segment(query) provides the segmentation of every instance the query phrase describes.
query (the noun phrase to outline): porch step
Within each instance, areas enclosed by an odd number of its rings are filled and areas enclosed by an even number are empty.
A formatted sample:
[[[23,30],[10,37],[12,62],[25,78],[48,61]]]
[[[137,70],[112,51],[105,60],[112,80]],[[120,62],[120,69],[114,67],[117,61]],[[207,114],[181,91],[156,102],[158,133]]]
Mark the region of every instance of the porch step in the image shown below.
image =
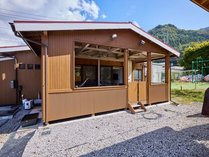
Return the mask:
[[[138,104],[133,104],[132,107],[135,108],[139,108],[141,106]]]
[[[144,111],[145,113],[146,109],[143,103],[141,102],[129,102],[128,105],[128,107],[132,114],[133,113],[134,114],[139,112],[143,112]]]
[[[144,109],[139,109],[141,108],[133,110],[136,112],[134,113],[144,112]]]

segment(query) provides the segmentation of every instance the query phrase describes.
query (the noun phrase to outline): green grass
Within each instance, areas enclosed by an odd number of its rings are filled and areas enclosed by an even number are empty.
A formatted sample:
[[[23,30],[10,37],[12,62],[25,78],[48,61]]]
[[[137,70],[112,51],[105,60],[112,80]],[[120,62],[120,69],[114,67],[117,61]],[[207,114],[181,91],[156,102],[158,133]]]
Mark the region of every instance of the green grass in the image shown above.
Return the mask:
[[[172,100],[179,102],[177,103],[182,103],[189,104],[193,102],[203,102],[204,95],[204,91],[200,91],[188,90],[181,90],[175,89],[171,91],[172,96]]]
[[[179,103],[189,104],[193,102],[203,102],[204,97],[204,93],[207,88],[209,87],[209,83],[202,82],[198,82],[195,88],[195,83],[187,82],[174,82],[172,83],[171,84],[171,94],[172,100],[173,100]]]
[[[172,91],[174,89],[179,89],[179,91],[182,87],[182,90],[194,90],[195,88],[195,83],[187,82],[173,82],[171,83],[171,87]],[[200,91],[204,90],[204,91],[209,87],[209,83],[205,82],[200,82],[196,83],[196,90],[202,90]]]

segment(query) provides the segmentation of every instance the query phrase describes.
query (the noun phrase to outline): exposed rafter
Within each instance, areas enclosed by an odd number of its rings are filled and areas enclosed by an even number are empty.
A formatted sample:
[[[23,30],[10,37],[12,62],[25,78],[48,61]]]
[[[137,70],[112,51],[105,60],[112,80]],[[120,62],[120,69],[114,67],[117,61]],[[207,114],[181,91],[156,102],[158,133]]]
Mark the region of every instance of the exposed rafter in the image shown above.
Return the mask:
[[[123,48],[106,46],[89,43],[84,43],[76,42],[75,46],[75,50],[76,58],[96,59],[111,60],[123,60],[124,55],[123,50]],[[145,51],[140,50],[136,49],[127,49],[129,53],[129,59],[132,60],[142,61],[146,61],[147,57],[147,52]],[[164,53],[160,52],[152,52],[151,55],[152,59],[161,58],[162,58],[166,55]]]
[[[110,53],[119,54],[123,55],[123,53],[119,51],[111,51],[111,48],[108,47],[107,49],[101,48],[98,46],[95,48],[96,47],[91,47],[87,46],[87,48],[86,46],[84,50],[81,51],[88,50],[90,50],[102,52]],[[82,48],[81,46],[75,46],[75,48],[79,49],[83,49]],[[79,54],[79,52],[76,53]]]
[[[203,5],[204,4],[209,1],[207,0],[202,0],[201,4]]]
[[[82,47],[80,51],[76,53],[78,54],[82,53],[86,48],[90,46],[90,44],[86,44],[86,45]]]
[[[114,61],[118,61],[122,62],[123,60],[123,58],[119,59],[114,58],[116,57],[111,57],[97,56],[91,56],[83,55],[80,55],[76,56],[76,58],[89,59],[94,59],[105,60]]]

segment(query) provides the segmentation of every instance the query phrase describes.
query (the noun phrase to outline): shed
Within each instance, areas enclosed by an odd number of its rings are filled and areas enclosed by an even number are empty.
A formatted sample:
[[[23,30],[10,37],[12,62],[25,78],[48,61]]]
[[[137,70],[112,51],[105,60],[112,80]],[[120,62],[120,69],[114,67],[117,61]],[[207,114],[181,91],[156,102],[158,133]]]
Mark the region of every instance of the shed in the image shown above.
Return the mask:
[[[121,109],[131,108],[133,102],[150,105],[156,103],[170,101],[170,57],[179,56],[179,52],[157,39],[130,22],[82,22],[60,21],[14,21],[11,26],[16,36],[21,37],[34,53],[41,58],[41,71],[43,107],[43,121],[47,123],[51,121],[80,116],[94,114]],[[152,83],[152,60],[165,59],[165,81],[160,83]]]
[[[41,92],[41,77],[40,62],[40,58],[35,55],[30,49],[27,45],[22,45],[18,46],[8,46],[0,47],[0,105],[7,105],[16,104],[16,105],[20,103],[21,95],[23,94],[25,98],[29,99],[33,99],[37,98],[38,92]]]

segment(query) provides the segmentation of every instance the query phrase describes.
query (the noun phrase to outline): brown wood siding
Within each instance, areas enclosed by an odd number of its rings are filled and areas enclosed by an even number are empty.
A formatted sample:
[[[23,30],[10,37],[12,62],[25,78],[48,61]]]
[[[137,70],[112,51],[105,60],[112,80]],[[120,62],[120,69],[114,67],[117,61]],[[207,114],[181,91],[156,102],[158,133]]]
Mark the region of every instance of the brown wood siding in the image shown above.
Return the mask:
[[[9,60],[7,61],[1,61],[0,64],[0,105],[11,104],[15,104],[16,102],[16,90],[10,88],[10,81],[15,80],[15,72],[14,65],[15,61],[13,60]]]
[[[49,75],[48,86],[49,90],[72,89],[73,85],[72,84],[72,79],[74,79],[70,76],[72,73],[74,46],[74,41],[80,42],[91,43],[108,46],[125,48],[140,49],[138,50],[158,52],[162,53],[166,51],[160,47],[144,38],[129,30],[91,30],[89,31],[57,31],[49,32],[49,38],[48,57],[49,55],[48,61],[49,67],[48,71]],[[115,33],[119,36],[115,40],[111,40],[111,35]],[[146,40],[146,45],[140,46],[139,42],[142,38],[145,42]]]
[[[138,89],[139,87],[139,101],[147,101],[147,92],[146,88],[147,90],[147,85],[146,81],[140,81],[139,84]]]
[[[129,82],[128,87],[128,98],[129,102],[147,101],[147,93],[146,86],[146,82],[144,81],[136,82],[136,81],[134,82]]]
[[[116,62],[112,61],[107,61],[101,60],[100,65],[105,66],[123,66],[123,62],[119,62],[115,61]]]
[[[71,80],[70,76],[72,72],[72,64],[73,44],[71,39],[67,34],[69,33],[57,32],[55,34],[53,33],[49,33],[48,38],[49,36],[48,45],[49,43],[48,50],[48,75],[47,79],[48,87],[49,91],[55,89],[70,89],[71,87]]]
[[[79,62],[74,61],[74,43],[77,42],[91,43],[95,44],[115,47],[136,49],[144,51],[153,52],[166,53],[166,51],[152,42],[144,38],[130,30],[90,30],[88,31],[52,31],[48,32],[48,47],[47,70],[47,89],[48,89],[46,109],[46,117],[45,121],[48,122],[48,121],[79,116],[87,114],[93,114],[97,112],[101,112],[113,110],[127,107],[128,96],[127,93],[128,91],[126,86],[119,90],[113,90],[112,88],[108,88],[105,90],[100,90],[88,89],[78,93],[78,90],[74,90],[74,64]],[[126,77],[124,77],[127,86],[127,69],[126,68],[124,74]],[[118,37],[112,41],[111,36],[116,33]],[[138,41],[143,40],[147,43],[144,45],[140,45]],[[102,64],[106,64],[109,65],[110,63],[102,61]],[[127,65],[127,56],[124,62],[126,63],[122,65]]]
[[[18,69],[18,77],[19,85],[22,85],[23,87],[22,94],[23,94],[25,98],[29,99],[33,99],[37,98],[38,94],[39,91],[41,95],[41,70],[35,70],[35,64],[41,64],[41,62],[40,57],[36,56],[31,52],[30,51],[28,52],[20,52],[16,53],[16,56],[18,60],[18,62],[26,65],[26,69]],[[33,69],[27,69],[27,64],[33,64]]]
[[[99,90],[91,90],[87,91],[77,90],[72,93],[65,93],[49,94],[48,98],[47,113],[47,121],[51,121],[61,119],[91,114],[95,114],[95,113],[113,110],[126,108],[126,101],[127,103],[126,96],[127,92],[125,88],[121,88],[117,89],[112,88],[111,90],[107,89]]]
[[[168,101],[168,91],[167,93],[168,89],[168,85],[166,84],[160,84],[158,85],[153,85],[149,86],[149,100],[150,104],[155,103],[161,102]]]
[[[138,82],[130,82],[128,85],[128,101],[131,102],[137,102],[138,100]]]
[[[98,63],[98,61],[94,59],[84,59],[76,58],[75,61],[75,65],[97,65]],[[101,66],[123,66],[123,62],[113,61],[107,61],[101,60],[100,63]]]

